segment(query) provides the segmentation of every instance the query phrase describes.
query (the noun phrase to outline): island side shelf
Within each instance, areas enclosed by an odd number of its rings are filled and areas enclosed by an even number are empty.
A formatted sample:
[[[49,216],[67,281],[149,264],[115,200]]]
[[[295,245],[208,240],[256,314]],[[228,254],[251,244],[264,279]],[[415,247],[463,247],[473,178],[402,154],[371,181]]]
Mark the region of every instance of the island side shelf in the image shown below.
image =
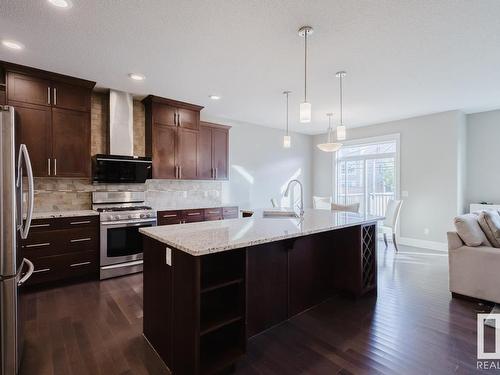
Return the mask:
[[[144,336],[174,374],[213,374],[233,369],[236,361],[246,352],[247,339],[312,307],[340,292],[345,292],[357,297],[376,291],[376,223],[366,223],[359,225],[237,249],[198,256],[194,256],[144,235]],[[167,262],[167,247],[171,253]]]

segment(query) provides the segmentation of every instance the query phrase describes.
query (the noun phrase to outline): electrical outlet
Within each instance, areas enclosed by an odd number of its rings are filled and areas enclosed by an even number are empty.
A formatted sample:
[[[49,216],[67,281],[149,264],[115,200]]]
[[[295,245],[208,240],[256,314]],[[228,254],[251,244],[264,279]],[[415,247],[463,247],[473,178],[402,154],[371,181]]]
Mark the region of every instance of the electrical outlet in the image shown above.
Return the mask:
[[[166,258],[165,260],[167,265],[172,266],[172,265],[171,248],[167,247],[166,250],[166,255],[165,253]]]

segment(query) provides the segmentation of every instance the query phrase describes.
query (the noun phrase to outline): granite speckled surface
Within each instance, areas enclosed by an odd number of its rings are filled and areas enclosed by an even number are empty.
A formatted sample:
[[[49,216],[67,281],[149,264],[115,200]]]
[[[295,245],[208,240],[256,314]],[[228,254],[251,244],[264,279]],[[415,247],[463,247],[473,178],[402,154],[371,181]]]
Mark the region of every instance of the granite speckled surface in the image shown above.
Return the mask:
[[[69,217],[92,216],[96,216],[100,214],[96,211],[92,210],[73,210],[71,211],[56,211],[38,212],[34,212],[32,219],[45,219],[56,218]]]
[[[261,212],[256,212],[255,217],[216,221],[141,228],[140,232],[147,236],[180,250],[195,256],[224,251],[297,237],[373,222],[384,219],[381,217],[336,211],[307,209],[302,219],[292,218],[264,218]]]

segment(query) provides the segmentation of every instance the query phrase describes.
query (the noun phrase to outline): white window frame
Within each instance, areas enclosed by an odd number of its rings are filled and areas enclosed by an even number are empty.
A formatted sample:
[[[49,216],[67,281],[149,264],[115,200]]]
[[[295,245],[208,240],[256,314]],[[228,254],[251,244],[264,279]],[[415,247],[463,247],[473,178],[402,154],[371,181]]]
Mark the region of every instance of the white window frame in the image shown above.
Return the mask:
[[[395,199],[399,200],[401,196],[400,189],[400,134],[397,133],[385,135],[366,138],[351,139],[343,142],[343,146],[354,146],[352,145],[361,146],[371,144],[382,143],[390,141],[395,141],[396,145],[395,160],[395,171],[396,175],[395,182],[396,183],[395,190]],[[332,156],[333,160],[332,186],[331,195],[334,202],[337,197],[336,193],[337,187],[337,167],[338,161],[337,152]],[[354,156],[344,160],[369,159],[372,157],[360,156]],[[383,158],[385,154],[374,154],[373,159]],[[394,153],[390,153],[391,157]]]

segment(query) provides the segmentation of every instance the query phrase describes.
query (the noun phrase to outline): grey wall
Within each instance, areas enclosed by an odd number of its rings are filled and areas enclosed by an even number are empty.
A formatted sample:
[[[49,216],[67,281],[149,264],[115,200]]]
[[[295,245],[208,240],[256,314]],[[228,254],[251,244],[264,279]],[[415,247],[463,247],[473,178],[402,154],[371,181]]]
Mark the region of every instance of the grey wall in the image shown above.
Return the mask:
[[[282,147],[283,131],[276,129],[228,120],[213,118],[204,118],[204,120],[232,126],[230,133],[230,181],[223,184],[223,203],[236,203],[242,207],[259,208],[270,207],[270,198],[275,197],[279,202],[288,181],[292,178],[298,178],[304,185],[305,207],[311,207],[312,185],[312,137],[303,134],[291,133],[292,141],[292,146],[289,150]],[[283,199],[283,205],[289,205],[291,200]],[[294,189],[293,197],[298,198],[298,190]]]
[[[467,203],[477,203],[481,201],[485,201],[493,203],[500,203],[500,169],[497,167],[500,160],[500,110],[485,112],[467,115],[467,180],[466,197]]]
[[[462,209],[464,198],[463,189],[459,186],[464,184],[465,158],[460,158],[459,154],[464,150],[465,116],[461,111],[451,111],[430,115],[357,128],[348,129],[348,140],[400,133],[400,190],[408,192],[408,197],[403,197],[400,225],[400,237],[442,243],[446,242],[446,232],[452,228],[452,220]],[[332,178],[328,176],[332,168],[331,158],[314,150],[314,193],[320,195],[330,195]],[[317,143],[321,136],[315,136],[313,142]]]

